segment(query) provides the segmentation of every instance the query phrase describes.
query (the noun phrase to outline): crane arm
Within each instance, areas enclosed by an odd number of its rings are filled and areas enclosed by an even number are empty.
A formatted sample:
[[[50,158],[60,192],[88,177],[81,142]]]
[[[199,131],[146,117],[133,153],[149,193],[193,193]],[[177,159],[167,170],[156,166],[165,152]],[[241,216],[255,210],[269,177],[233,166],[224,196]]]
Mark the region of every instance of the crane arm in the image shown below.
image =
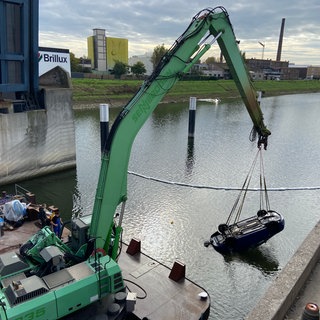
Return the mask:
[[[174,44],[163,57],[151,76],[145,81],[135,95],[122,110],[114,122],[107,140],[107,145],[102,157],[100,173],[89,232],[90,236],[96,238],[96,247],[108,250],[110,246],[108,236],[113,225],[113,218],[118,205],[127,199],[127,173],[132,144],[138,132],[161,100],[172,87],[204,54],[210,47],[209,39],[213,37],[212,42],[217,41],[228,64],[233,77],[260,139],[266,140],[270,133],[263,121],[263,115],[259,105],[240,51],[226,10],[222,7],[204,9],[194,17],[185,32],[176,40]]]

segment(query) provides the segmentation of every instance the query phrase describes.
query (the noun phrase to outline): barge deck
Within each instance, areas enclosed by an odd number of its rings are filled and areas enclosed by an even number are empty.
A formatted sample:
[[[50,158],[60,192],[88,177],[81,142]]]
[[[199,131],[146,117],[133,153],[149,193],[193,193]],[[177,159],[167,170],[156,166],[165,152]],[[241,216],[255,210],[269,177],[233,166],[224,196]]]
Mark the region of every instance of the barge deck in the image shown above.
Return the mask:
[[[132,320],[146,319],[161,320],[193,320],[208,319],[210,311],[210,298],[206,291],[201,287],[185,277],[185,267],[183,263],[175,262],[171,269],[139,251],[133,252],[129,247],[131,246],[122,242],[122,250],[118,262],[121,268],[127,288],[133,298],[134,309],[132,313]],[[39,230],[38,223],[34,221],[26,221],[22,226],[17,229],[4,231],[0,239],[0,254],[7,252],[19,252],[19,247]],[[97,320],[118,319],[107,314],[110,302],[105,298],[63,318],[65,320],[73,320],[81,318],[91,320]],[[65,228],[62,238],[67,240],[69,230]],[[142,246],[139,242],[139,248]]]

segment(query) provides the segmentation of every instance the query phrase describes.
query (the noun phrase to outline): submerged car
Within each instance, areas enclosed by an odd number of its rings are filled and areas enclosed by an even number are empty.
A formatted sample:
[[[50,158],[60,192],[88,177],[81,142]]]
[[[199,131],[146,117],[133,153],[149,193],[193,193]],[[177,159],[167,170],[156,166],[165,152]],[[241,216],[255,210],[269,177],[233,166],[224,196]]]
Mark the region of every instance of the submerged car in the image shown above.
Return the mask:
[[[257,215],[253,216],[230,225],[224,224],[220,224],[217,231],[211,235],[209,243],[207,245],[211,244],[215,250],[223,254],[226,254],[234,252],[241,252],[253,247],[256,247],[264,243],[272,237],[283,230],[285,225],[284,217],[278,212],[271,210],[259,210]]]

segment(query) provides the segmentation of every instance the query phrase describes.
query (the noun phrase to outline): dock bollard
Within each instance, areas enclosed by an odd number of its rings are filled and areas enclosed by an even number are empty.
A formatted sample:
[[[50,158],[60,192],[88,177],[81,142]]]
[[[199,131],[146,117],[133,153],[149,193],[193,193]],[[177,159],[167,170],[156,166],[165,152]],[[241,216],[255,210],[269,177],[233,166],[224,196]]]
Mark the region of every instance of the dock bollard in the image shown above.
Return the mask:
[[[317,304],[313,303],[307,303],[307,305],[306,305],[303,313],[302,316],[301,320],[319,320],[319,308]]]
[[[127,253],[132,256],[134,255],[141,252],[141,241],[139,239],[133,238],[132,238],[127,248],[126,254]]]
[[[175,261],[170,273],[169,276],[170,279],[176,282],[180,281],[180,280],[185,278],[186,270],[186,268],[185,264],[179,261]]]

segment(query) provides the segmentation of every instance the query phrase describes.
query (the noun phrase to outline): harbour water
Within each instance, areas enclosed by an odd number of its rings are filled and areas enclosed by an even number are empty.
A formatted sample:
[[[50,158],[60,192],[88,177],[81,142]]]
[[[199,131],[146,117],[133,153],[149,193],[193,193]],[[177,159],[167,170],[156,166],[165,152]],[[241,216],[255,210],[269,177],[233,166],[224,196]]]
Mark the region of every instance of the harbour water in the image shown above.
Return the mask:
[[[128,181],[128,198],[123,225],[124,230],[123,239],[126,243],[133,237],[141,238],[143,251],[170,267],[177,258],[186,264],[188,277],[202,286],[209,292],[212,302],[210,319],[228,320],[233,319],[243,319],[258,301],[272,281],[289,260],[297,248],[319,219],[320,160],[320,132],[318,121],[320,93],[279,96],[264,98],[261,104],[267,126],[272,131],[267,151],[263,152],[266,178],[271,208],[283,214],[286,221],[285,230],[258,248],[247,253],[225,258],[210,247],[206,248],[203,244],[217,228],[219,224],[225,222],[239,193],[236,189],[241,187],[257,151],[256,143],[248,141],[252,123],[242,101],[221,102],[217,105],[208,103],[198,103],[196,117],[195,135],[193,143],[188,142],[188,104],[182,103],[160,105],[147,121],[136,137],[131,153]],[[70,218],[72,210],[86,214],[91,213],[99,174],[100,152],[99,109],[75,110],[77,169],[22,182],[23,186],[36,194],[38,202],[45,202],[59,207],[65,220]],[[259,192],[250,191],[242,212],[243,218],[256,214],[259,207]],[[259,188],[258,171],[253,176],[251,188]],[[110,109],[110,125],[120,109]],[[1,186],[10,192],[14,186]]]

